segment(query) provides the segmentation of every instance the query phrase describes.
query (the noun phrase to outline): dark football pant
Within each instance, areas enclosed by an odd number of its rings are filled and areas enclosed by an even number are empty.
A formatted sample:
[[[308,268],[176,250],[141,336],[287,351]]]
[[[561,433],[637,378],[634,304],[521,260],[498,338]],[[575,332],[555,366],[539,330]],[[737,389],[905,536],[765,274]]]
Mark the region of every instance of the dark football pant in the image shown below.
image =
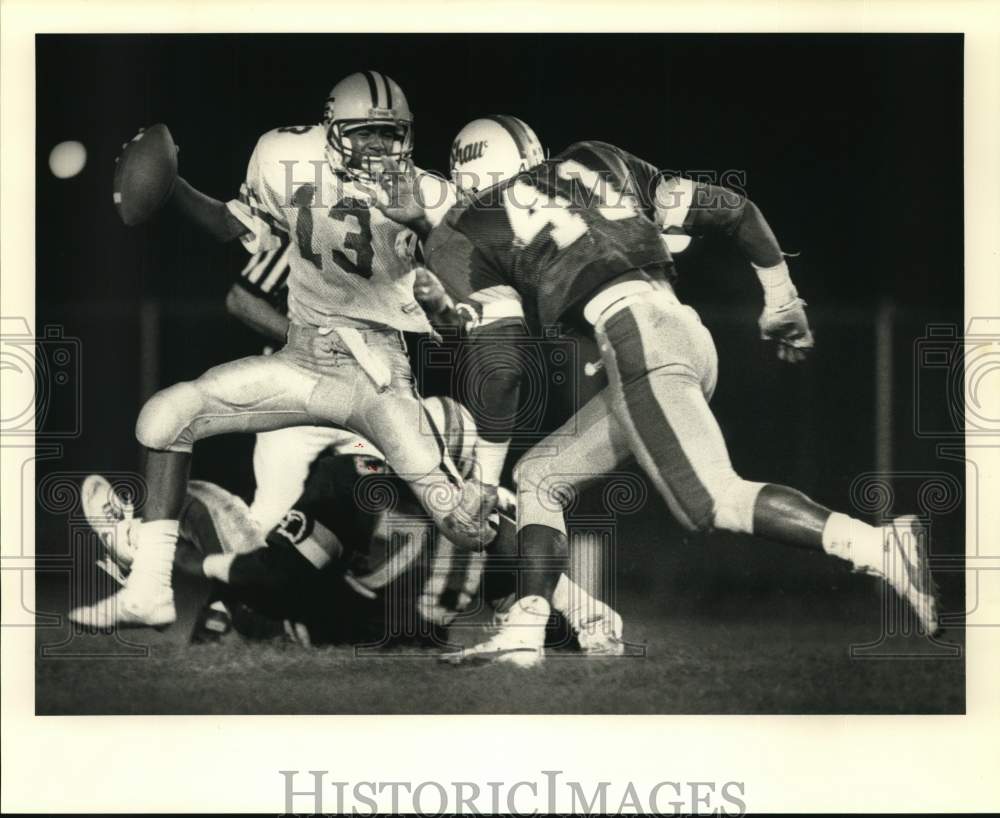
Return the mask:
[[[528,451],[517,466],[520,525],[539,524],[565,531],[562,513],[582,485],[617,468],[631,451],[679,521],[690,530],[707,530],[714,527],[752,533],[755,498],[763,485],[742,480],[733,470],[721,431],[708,403],[717,379],[717,355],[711,336],[693,309],[680,304],[669,290],[652,290],[614,303],[596,323],[595,332],[610,385],[581,409],[565,426]]]

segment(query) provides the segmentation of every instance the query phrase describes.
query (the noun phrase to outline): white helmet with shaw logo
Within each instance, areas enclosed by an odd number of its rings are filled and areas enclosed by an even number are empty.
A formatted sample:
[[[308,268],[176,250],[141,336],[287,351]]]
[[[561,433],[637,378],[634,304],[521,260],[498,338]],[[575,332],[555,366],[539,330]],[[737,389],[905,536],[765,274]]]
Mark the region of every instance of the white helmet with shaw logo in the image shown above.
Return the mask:
[[[461,191],[471,193],[490,187],[514,176],[518,173],[540,164],[545,158],[541,144],[533,130],[520,119],[507,115],[494,115],[469,122],[459,133],[453,142],[450,158],[451,175],[454,182]]]
[[[324,111],[323,122],[326,128],[327,154],[332,167],[345,172],[370,177],[382,168],[374,166],[378,159],[371,156],[354,157],[350,136],[352,130],[366,127],[393,126],[396,134],[389,156],[400,163],[410,160],[413,148],[413,119],[407,100],[400,86],[392,79],[377,71],[363,71],[351,75],[337,83],[329,93]]]

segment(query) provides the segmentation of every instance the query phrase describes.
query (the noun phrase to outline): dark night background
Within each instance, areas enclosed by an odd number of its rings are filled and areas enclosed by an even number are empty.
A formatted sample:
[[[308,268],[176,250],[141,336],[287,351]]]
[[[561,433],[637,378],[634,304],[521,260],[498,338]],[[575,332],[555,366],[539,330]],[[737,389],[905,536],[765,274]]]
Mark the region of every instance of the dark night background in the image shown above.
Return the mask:
[[[211,365],[259,351],[261,341],[224,313],[223,298],[246,256],[240,248],[217,245],[171,214],[140,228],[124,228],[110,201],[114,158],[138,127],[164,121],[180,146],[180,173],[202,191],[224,200],[235,196],[257,137],[273,127],[317,122],[329,87],[350,72],[374,67],[400,82],[415,114],[417,164],[445,172],[452,136],[470,118],[491,113],[511,113],[529,122],[552,152],[582,138],[610,141],[665,169],[746,173],[746,192],[761,208],[791,259],[792,276],[808,304],[818,346],[806,366],[787,368],[756,338],[761,289],[751,269],[725,245],[695,245],[679,258],[681,299],[698,309],[718,344],[720,384],[713,402],[738,471],[748,479],[789,483],[831,506],[849,511],[851,481],[877,466],[876,383],[891,397],[891,468],[902,471],[943,471],[963,480],[963,465],[937,457],[938,441],[914,435],[914,401],[927,422],[952,429],[944,388],[917,393],[913,350],[929,324],[962,324],[963,310],[962,36],[547,35],[43,36],[37,37],[37,325],[56,324],[81,342],[82,435],[65,442],[63,458],[39,462],[39,480],[52,471],[132,470],[140,465],[133,421],[150,390],[195,377]],[[763,544],[753,548],[691,543],[654,498],[643,512],[623,522],[626,543],[617,551],[623,588],[690,595],[696,609],[709,613],[733,593],[810,594],[833,605],[851,582],[830,562]],[[203,441],[196,451],[194,473],[249,497],[253,487],[249,436]],[[57,180],[47,169],[50,148],[72,138],[88,148],[88,166],[73,180]],[[963,550],[962,507],[934,518],[934,552]],[[876,369],[876,326],[880,308],[892,310],[892,371]],[[65,550],[59,519],[40,514],[38,550]],[[916,482],[898,479],[894,513],[914,512]],[[940,578],[952,593],[945,607],[960,609],[959,578]],[[150,322],[158,322],[159,353],[149,351]],[[649,565],[665,565],[661,580]],[[553,405],[550,420],[567,410]]]

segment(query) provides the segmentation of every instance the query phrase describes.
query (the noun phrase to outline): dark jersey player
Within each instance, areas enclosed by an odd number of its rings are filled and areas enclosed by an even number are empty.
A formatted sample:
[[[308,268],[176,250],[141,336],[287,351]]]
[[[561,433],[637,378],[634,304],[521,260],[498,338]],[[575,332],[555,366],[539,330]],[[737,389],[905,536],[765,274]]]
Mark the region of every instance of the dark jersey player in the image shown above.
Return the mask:
[[[247,637],[271,637],[285,632],[304,644],[347,643],[390,648],[406,643],[443,647],[449,629],[465,624],[475,628],[473,601],[485,600],[502,613],[517,587],[518,576],[512,518],[513,496],[506,500],[498,518],[499,534],[486,555],[455,547],[430,521],[406,483],[389,469],[382,455],[350,454],[331,446],[311,464],[302,494],[274,527],[265,531],[242,500],[209,481],[191,481],[181,510],[175,567],[185,573],[213,580],[212,596],[197,619],[192,641],[214,641],[235,629]],[[130,510],[118,489],[98,474],[89,476],[82,486],[83,513],[104,545],[104,556],[98,565],[124,585],[136,555],[129,524]],[[622,619],[608,606],[593,599],[564,575],[559,578],[553,604],[585,655],[621,654]],[[475,469],[477,431],[469,413],[449,398],[426,399],[427,418],[460,474]]]
[[[480,292],[503,288],[521,302],[528,325],[536,328],[557,322],[580,326],[595,337],[610,384],[567,424],[522,457],[517,466],[519,535],[523,552],[564,547],[565,531],[560,506],[569,495],[564,487],[611,470],[632,452],[683,526],[698,530],[725,529],[819,550],[849,561],[856,569],[880,576],[909,602],[927,632],[937,631],[936,598],[926,562],[925,534],[915,517],[903,517],[879,528],[822,507],[799,492],[784,486],[746,481],[734,472],[721,432],[708,404],[718,374],[714,343],[693,309],[679,303],[670,285],[672,258],[660,236],[664,228],[702,229],[730,236],[758,272],[766,294],[761,333],[778,341],[780,358],[799,362],[813,343],[801,301],[791,282],[781,249],[759,210],[744,197],[727,190],[652,173],[649,165],[612,146],[582,142],[546,161],[534,162],[541,150],[523,150],[523,143],[537,140],[527,126],[508,116],[470,123],[457,141],[481,135],[481,123],[499,124],[508,134],[507,151],[501,138],[485,139],[473,166],[460,169],[482,180],[467,203],[450,211],[439,225],[432,225],[414,192],[413,179],[387,160],[380,208],[424,237],[428,264],[460,303]],[[546,620],[548,586],[540,583],[513,608],[510,627],[470,652],[531,665],[543,657],[540,623]]]

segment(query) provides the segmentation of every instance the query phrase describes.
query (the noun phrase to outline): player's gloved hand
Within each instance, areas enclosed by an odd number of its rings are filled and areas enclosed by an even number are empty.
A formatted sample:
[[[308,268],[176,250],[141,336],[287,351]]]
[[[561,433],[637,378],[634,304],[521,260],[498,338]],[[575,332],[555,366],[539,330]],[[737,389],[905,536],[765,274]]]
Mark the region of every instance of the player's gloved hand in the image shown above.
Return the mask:
[[[449,305],[450,301],[444,288],[437,276],[425,267],[419,266],[413,269],[415,273],[414,290],[414,297],[430,315],[436,315]]]
[[[791,363],[802,362],[814,345],[814,339],[805,312],[806,302],[800,298],[796,298],[780,307],[766,306],[759,319],[759,325],[762,339],[776,341],[778,358]]]
[[[496,518],[491,522],[490,517],[494,515],[498,504],[498,487],[471,478],[466,480],[460,504],[442,521],[441,526],[445,534],[457,548],[479,552],[485,549],[496,536]]]

